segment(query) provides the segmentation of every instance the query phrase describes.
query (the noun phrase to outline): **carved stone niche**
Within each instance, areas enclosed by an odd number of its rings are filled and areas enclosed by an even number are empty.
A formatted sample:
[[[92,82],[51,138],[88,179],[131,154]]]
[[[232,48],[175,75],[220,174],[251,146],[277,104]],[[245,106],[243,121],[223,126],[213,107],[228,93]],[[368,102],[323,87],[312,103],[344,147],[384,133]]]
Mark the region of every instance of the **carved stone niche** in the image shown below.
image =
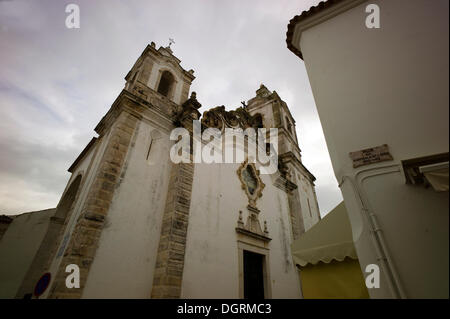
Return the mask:
[[[267,242],[271,240],[268,236],[267,222],[264,220],[264,229],[262,229],[259,220],[259,214],[260,210],[256,207],[256,200],[262,196],[262,191],[265,186],[260,177],[260,174],[253,163],[249,163],[247,160],[238,168],[237,173],[241,182],[242,189],[244,190],[248,198],[249,203],[247,207],[248,213],[247,221],[244,225],[242,214],[242,211],[239,211],[239,218],[237,223],[236,232]]]

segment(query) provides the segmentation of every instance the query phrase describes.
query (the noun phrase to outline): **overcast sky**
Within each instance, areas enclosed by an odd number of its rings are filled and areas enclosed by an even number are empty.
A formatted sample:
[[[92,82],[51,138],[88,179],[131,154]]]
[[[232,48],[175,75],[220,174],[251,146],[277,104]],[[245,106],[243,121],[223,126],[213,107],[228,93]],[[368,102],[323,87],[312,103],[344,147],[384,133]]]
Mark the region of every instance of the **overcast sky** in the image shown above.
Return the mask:
[[[14,214],[56,206],[69,178],[68,168],[95,133],[93,129],[110,107],[124,85],[124,77],[147,45],[152,41],[158,46],[167,46],[169,37],[175,40],[172,49],[185,69],[194,69],[196,78],[191,87],[202,105],[201,112],[221,104],[232,110],[239,106],[241,101],[251,99],[261,83],[276,91],[288,105],[295,119],[303,163],[317,177],[316,188],[321,214],[326,214],[340,202],[342,198],[335,178],[303,61],[288,50],[285,43],[287,26],[292,17],[318,3],[318,0],[287,1],[261,1],[247,0],[232,1],[102,0],[90,1],[0,0],[0,214]],[[70,2],[80,6],[81,29],[67,29],[65,8]]]

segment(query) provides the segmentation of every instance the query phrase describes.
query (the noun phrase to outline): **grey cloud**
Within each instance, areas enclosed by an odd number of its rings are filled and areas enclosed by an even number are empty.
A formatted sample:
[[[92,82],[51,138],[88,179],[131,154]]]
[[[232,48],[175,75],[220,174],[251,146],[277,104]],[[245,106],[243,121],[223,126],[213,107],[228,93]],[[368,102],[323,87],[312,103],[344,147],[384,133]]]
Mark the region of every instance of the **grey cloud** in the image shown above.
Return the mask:
[[[304,163],[317,178],[317,194],[322,215],[341,201],[341,195],[334,177],[307,76],[304,64],[286,48],[285,35],[288,22],[295,15],[320,1],[314,0],[297,2],[291,1],[151,1],[86,0],[72,1],[80,6],[81,29],[65,29],[65,2],[48,0],[32,1],[16,0],[0,2],[0,36],[2,43],[0,66],[0,145],[2,149],[0,157],[0,212],[14,213],[26,209],[37,209],[55,206],[68,178],[67,169],[94,133],[93,129],[123,87],[124,77],[147,44],[153,41],[158,45],[167,45],[169,36],[177,42],[172,46],[175,55],[181,59],[183,67],[195,70],[196,79],[191,86],[203,106],[200,112],[220,104],[229,109],[239,106],[241,101],[250,99],[261,83],[278,92],[288,103],[295,119]],[[8,199],[11,194],[15,196],[14,200]]]

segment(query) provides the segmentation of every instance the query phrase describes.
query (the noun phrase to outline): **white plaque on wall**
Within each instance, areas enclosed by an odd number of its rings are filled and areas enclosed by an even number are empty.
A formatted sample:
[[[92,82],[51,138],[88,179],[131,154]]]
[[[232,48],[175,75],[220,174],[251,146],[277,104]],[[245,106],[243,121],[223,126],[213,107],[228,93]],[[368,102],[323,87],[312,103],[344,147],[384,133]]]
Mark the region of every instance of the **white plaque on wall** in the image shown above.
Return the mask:
[[[353,161],[353,168],[366,165],[380,162],[385,161],[393,160],[393,156],[389,153],[388,144],[383,144],[383,145],[375,147],[349,153],[350,157]]]

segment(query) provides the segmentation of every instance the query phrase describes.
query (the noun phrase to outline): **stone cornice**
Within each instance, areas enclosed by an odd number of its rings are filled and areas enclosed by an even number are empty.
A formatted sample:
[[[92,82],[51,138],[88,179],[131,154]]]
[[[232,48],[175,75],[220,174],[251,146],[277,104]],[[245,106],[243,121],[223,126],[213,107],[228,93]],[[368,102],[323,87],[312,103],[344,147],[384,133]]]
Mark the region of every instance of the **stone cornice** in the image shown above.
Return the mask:
[[[259,233],[252,232],[246,229],[238,227],[235,228],[235,229],[237,233],[240,233],[247,236],[252,237],[256,239],[261,240],[264,242],[268,242],[272,240],[272,239],[266,236],[258,234]]]
[[[75,160],[71,166],[69,167],[68,172],[73,173],[75,169],[78,164],[86,155],[93,146],[97,140],[97,137],[93,137],[83,150]]]
[[[289,151],[289,152],[284,153],[279,155],[280,160],[287,163],[290,162],[297,166],[299,169],[307,175],[312,183],[316,180],[315,176],[311,173],[293,153]]]
[[[110,109],[97,125],[95,130],[101,137],[111,126],[122,111],[126,111],[140,118],[150,122],[156,126],[162,128],[166,131],[168,127],[172,127],[172,121],[170,113],[173,108],[177,107],[176,104],[167,100],[165,101],[156,96],[156,92],[149,89],[146,92],[152,95],[143,95],[136,91],[131,92],[123,89],[112,105]]]
[[[298,188],[298,186],[294,183],[289,180],[278,172],[278,174],[273,184],[274,184],[274,186],[286,192],[287,193],[291,192],[293,190]]]
[[[167,60],[165,61],[170,61],[173,66],[181,71],[184,75],[185,76],[192,81],[195,79],[193,72],[187,71],[180,65],[181,61],[181,60],[174,56],[172,52],[167,51],[167,49],[162,47],[161,47],[157,50],[156,51],[156,47],[153,46],[153,42],[152,45],[147,45],[147,46],[142,55],[144,55],[144,56],[148,54],[153,55],[160,58],[164,58]],[[161,52],[165,51],[169,53],[169,55],[166,55]]]

